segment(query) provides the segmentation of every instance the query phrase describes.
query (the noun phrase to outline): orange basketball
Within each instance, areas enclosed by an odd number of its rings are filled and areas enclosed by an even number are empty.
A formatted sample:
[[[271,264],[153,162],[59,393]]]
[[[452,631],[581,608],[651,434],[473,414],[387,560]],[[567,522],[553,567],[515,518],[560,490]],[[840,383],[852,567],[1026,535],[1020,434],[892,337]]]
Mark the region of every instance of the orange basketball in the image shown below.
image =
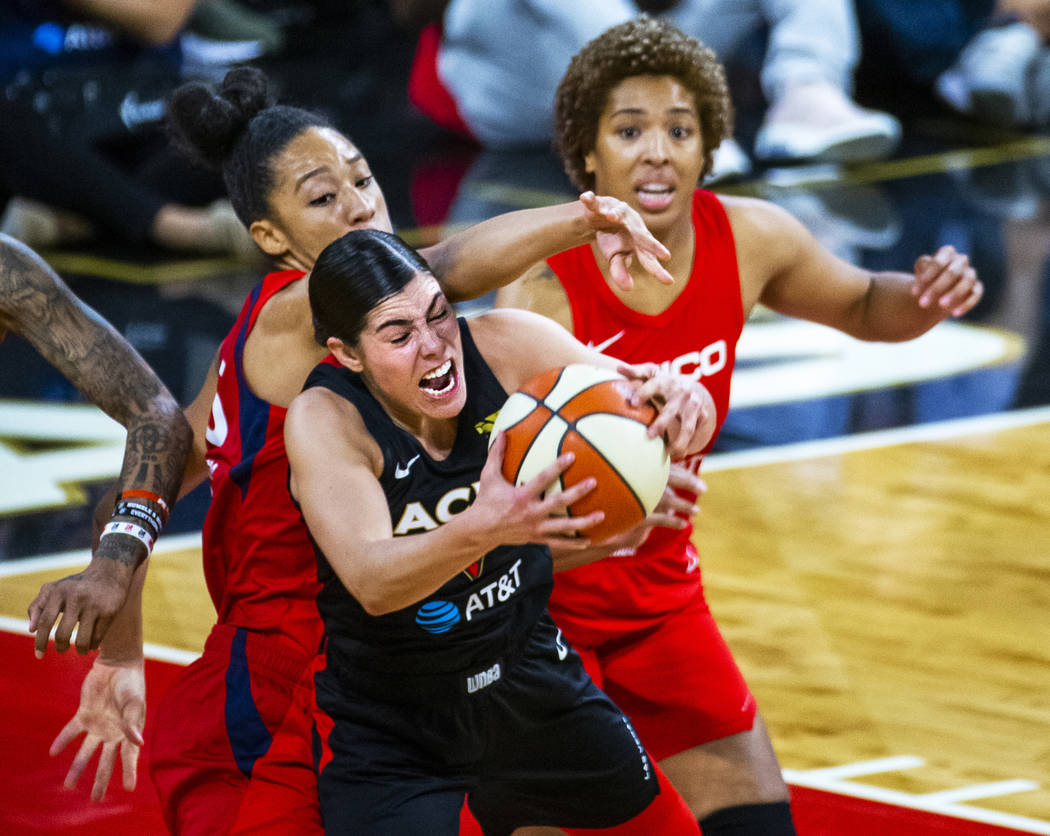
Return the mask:
[[[662,439],[647,437],[646,430],[657,414],[651,405],[631,406],[628,401],[633,386],[613,370],[577,364],[546,371],[521,386],[503,405],[493,426],[492,439],[502,430],[508,438],[503,464],[503,475],[511,484],[525,484],[564,452],[574,452],[575,460],[550,490],[561,491],[588,477],[596,477],[597,487],[569,508],[570,515],[581,516],[602,509],[605,519],[582,533],[596,543],[640,523],[660,500],[667,482],[669,463]]]

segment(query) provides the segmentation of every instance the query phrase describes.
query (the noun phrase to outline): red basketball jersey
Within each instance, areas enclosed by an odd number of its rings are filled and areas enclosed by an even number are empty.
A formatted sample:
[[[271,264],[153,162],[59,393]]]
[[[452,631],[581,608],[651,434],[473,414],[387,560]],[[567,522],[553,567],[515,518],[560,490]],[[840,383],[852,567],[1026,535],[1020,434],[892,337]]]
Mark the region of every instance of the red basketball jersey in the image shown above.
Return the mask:
[[[220,347],[218,385],[206,436],[212,499],[202,530],[205,578],[220,622],[261,632],[281,633],[295,641],[308,655],[318,652],[323,629],[315,600],[319,589],[315,553],[299,511],[292,503],[287,483],[289,469],[282,432],[287,409],[266,402],[252,393],[243,374],[244,344],[263,306],[273,295],[304,275],[300,270],[269,274],[251,291],[234,326]]]
[[[584,343],[628,363],[657,362],[674,371],[700,379],[714,398],[719,429],[727,413],[736,346],[744,322],[734,238],[725,210],[716,196],[708,191],[695,190],[692,209],[692,221],[696,237],[694,264],[688,281],[668,308],[654,316],[633,311],[616,297],[599,270],[590,246],[584,245],[550,258],[547,262],[560,281],[569,299],[575,336]],[[691,541],[692,525],[681,531],[656,527],[644,545],[634,553],[616,554],[595,563],[557,574],[549,610],[571,641],[591,647],[617,633],[636,629],[643,623],[680,608],[702,590],[697,555]],[[688,464],[696,473],[702,456],[693,456]]]

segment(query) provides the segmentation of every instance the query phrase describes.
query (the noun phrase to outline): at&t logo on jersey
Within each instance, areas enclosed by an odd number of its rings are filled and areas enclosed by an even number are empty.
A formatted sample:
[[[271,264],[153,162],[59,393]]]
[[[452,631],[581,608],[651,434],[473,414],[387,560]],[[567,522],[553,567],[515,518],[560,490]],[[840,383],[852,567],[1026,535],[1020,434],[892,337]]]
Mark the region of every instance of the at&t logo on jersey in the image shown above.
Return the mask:
[[[428,601],[417,610],[415,621],[421,628],[430,633],[435,634],[445,633],[457,625],[461,619],[460,611],[453,602],[443,601]]]
[[[504,603],[517,592],[521,584],[519,569],[522,561],[519,557],[510,568],[496,580],[488,584],[469,596],[466,611],[466,620],[471,621],[474,614],[488,609],[499,603]]]
[[[495,580],[469,595],[464,616],[453,602],[432,600],[425,603],[416,610],[415,623],[428,633],[439,634],[447,632],[457,626],[461,620],[471,621],[475,615],[507,601],[520,589],[521,582],[519,569],[523,561],[519,558],[510,568]],[[480,561],[477,565],[480,573]]]

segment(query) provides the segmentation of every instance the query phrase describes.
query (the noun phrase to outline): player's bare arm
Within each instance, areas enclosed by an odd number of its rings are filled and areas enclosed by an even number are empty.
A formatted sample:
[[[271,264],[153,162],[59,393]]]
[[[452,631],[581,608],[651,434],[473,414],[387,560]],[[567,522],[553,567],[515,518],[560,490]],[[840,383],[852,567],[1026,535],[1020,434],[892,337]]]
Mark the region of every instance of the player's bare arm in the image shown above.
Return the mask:
[[[122,489],[138,491],[157,500],[142,499],[158,515],[160,502],[169,507],[174,502],[190,440],[190,430],[176,402],[137,353],[111,326],[77,298],[46,263],[30,249],[11,238],[0,236],[0,313],[3,329],[17,331],[96,405],[128,429],[120,481]],[[127,593],[133,570],[149,554],[145,538],[113,535],[100,539],[90,565],[82,573],[45,585],[29,607],[30,629],[37,632],[37,652],[42,655],[50,630],[60,613],[65,613],[55,637],[57,650],[66,650],[74,624],[81,623],[76,644],[82,653],[96,646]]]
[[[984,290],[966,256],[947,246],[930,255],[919,256],[910,272],[872,272],[845,262],[826,250],[794,217],[781,208],[764,201],[741,198],[722,198],[730,218],[736,243],[745,316],[759,302],[780,313],[828,325],[857,338],[872,341],[902,341],[916,338],[949,316],[961,316],[978,303]]]
[[[636,211],[620,200],[587,192],[576,201],[554,206],[510,212],[482,222],[420,252],[427,260],[451,302],[474,298],[501,286],[524,273],[535,263],[551,255],[578,245],[595,241],[600,252],[609,260],[614,280],[626,290],[631,288],[630,266],[636,262],[659,281],[670,282],[671,278],[659,261],[670,256],[665,247],[653,237]]]

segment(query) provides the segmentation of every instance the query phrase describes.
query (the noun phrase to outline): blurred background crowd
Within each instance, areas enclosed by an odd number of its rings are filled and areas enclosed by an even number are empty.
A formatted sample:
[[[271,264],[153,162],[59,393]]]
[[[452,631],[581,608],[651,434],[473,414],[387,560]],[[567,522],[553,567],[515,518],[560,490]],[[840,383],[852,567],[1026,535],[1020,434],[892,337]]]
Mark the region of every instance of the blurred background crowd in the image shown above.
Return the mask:
[[[265,67],[289,100],[328,113],[373,159],[402,157],[409,149],[436,148],[438,161],[416,185],[415,221],[441,221],[452,199],[440,192],[458,181],[455,161],[473,160],[478,150],[515,153],[549,147],[554,89],[573,54],[594,35],[641,12],[665,16],[714,49],[728,68],[737,117],[735,139],[720,147],[711,181],[728,181],[788,163],[850,163],[893,156],[907,141],[910,120],[948,113],[967,123],[1034,133],[1050,127],[1050,0],[575,0],[355,0],[174,0],[160,5],[140,0],[5,0],[0,6],[0,200],[3,231],[39,248],[113,241],[138,252],[217,254],[248,258],[255,250],[225,200],[219,179],[186,163],[170,148],[162,124],[165,95],[187,78],[219,78],[232,64],[249,61]]]

